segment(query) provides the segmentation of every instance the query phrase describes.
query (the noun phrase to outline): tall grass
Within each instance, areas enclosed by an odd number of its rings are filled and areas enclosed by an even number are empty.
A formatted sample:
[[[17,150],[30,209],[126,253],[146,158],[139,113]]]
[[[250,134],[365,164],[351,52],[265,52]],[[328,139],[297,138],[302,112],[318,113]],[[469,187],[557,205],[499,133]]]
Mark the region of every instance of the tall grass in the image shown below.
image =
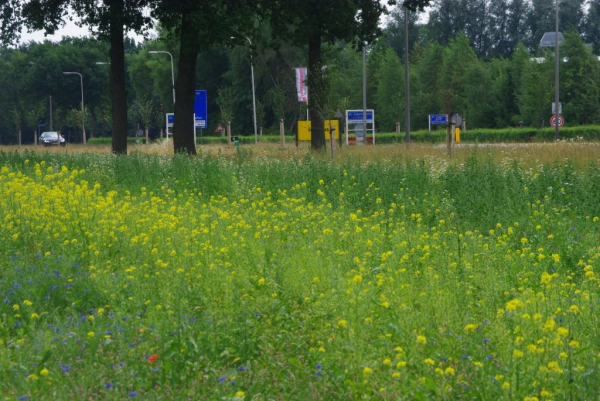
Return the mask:
[[[325,157],[273,151],[278,157],[243,148],[233,153],[205,152],[197,157],[137,153],[129,155],[0,152],[0,297],[0,373],[1,398],[75,399],[354,399],[592,399],[599,393],[598,260],[600,168],[592,158],[585,166],[564,160],[528,165],[513,157],[497,163],[497,155],[477,149],[453,160],[405,153],[343,154],[333,163]]]

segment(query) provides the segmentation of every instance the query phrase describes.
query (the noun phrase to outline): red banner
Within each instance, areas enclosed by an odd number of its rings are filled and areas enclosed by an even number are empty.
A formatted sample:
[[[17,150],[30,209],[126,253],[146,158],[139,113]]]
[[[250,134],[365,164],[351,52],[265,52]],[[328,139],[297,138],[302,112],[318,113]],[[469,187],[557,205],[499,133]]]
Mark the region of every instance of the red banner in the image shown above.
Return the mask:
[[[308,95],[306,83],[307,72],[307,68],[296,68],[296,84],[297,90],[298,102],[307,103],[308,101]]]

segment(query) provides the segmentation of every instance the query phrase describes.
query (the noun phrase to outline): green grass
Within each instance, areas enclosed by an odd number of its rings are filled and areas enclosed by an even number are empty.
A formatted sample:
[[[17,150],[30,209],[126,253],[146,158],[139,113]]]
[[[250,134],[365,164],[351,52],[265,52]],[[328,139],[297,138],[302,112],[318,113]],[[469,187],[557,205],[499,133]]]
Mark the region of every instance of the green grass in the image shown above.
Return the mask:
[[[254,156],[241,149],[232,157],[208,155],[186,156],[23,153],[0,153],[0,297],[0,377],[0,399],[80,399],[350,399],[594,399],[600,391],[599,367],[598,296],[600,166],[596,162],[579,169],[568,163],[546,163],[530,169],[515,161],[496,162],[475,152],[461,165],[409,158],[361,163],[349,157],[334,164],[314,156],[282,160]]]

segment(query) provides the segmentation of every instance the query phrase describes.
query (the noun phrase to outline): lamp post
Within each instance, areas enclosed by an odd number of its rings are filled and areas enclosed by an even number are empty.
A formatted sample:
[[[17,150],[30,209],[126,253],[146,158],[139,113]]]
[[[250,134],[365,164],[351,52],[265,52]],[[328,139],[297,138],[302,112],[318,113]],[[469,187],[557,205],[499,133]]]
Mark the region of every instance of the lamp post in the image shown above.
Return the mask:
[[[83,83],[83,79],[81,74],[77,72],[63,72],[64,75],[78,75],[80,78],[81,87],[81,91],[82,115],[82,123],[83,141],[84,145],[87,145],[86,135],[85,128],[85,115],[84,100]]]
[[[149,54],[167,54],[170,56],[171,62],[172,82],[173,102],[174,105],[176,100],[175,91],[174,70],[173,57],[171,53],[166,51],[149,51]]]
[[[559,140],[559,117],[560,113],[559,100],[559,40],[558,36],[559,24],[559,0],[556,0],[555,15],[555,120],[555,140]]]
[[[255,143],[256,145],[258,142],[257,124],[256,111],[256,105],[255,86],[254,75],[252,49],[250,54],[251,74],[252,91],[253,101],[253,121],[254,125]],[[248,42],[252,47],[252,42],[249,37],[245,36],[244,37]],[[235,37],[230,38],[235,40]]]
[[[406,128],[405,139],[406,143],[410,143],[410,87],[409,64],[409,40],[408,36],[409,32],[409,26],[408,22],[409,12],[408,8],[405,7],[405,60],[405,120]]]

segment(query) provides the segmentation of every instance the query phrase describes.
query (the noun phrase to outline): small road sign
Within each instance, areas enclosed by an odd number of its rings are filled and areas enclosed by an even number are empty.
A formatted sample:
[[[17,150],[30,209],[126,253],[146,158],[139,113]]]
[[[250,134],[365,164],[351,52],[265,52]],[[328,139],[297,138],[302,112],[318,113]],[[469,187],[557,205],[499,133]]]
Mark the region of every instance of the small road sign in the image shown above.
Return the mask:
[[[215,133],[220,133],[225,131],[225,128],[221,125],[223,124],[218,124],[215,130]]]
[[[430,123],[432,125],[443,125],[447,124],[448,119],[448,115],[444,114],[435,114],[433,115],[429,115]]]
[[[563,116],[559,115],[558,118],[558,125],[559,127],[563,127],[565,123]],[[551,127],[555,127],[556,125],[556,117],[557,116],[553,115],[550,120],[550,125]]]

